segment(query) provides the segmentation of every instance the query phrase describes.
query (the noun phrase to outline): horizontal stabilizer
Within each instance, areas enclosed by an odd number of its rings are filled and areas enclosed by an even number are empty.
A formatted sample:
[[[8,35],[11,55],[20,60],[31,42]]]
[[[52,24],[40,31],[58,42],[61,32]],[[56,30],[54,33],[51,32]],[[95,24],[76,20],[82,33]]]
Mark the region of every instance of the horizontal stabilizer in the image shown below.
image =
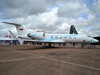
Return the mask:
[[[20,24],[12,23],[6,22],[2,22],[4,23],[13,25],[20,26],[22,25]]]
[[[28,33],[28,32],[24,25],[14,23],[4,22],[2,22],[8,24],[15,25],[18,33],[18,37],[20,35],[27,35]]]

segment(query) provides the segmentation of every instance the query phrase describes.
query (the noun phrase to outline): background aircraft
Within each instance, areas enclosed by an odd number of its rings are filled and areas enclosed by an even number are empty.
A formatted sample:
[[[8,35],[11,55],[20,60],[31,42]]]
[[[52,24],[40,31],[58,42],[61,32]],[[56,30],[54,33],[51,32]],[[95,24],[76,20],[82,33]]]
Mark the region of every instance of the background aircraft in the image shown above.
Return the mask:
[[[24,26],[20,24],[11,23],[7,22],[2,22],[8,24],[15,25],[18,33],[18,37],[21,38],[26,39],[26,41],[41,42],[43,43],[43,47],[45,48],[47,43],[49,43],[48,47],[51,47],[51,44],[54,43],[69,43],[67,42],[74,43],[94,43],[99,41],[95,39],[87,36],[87,35],[72,34],[46,34],[43,32],[41,32],[29,33],[25,27],[26,26]]]
[[[77,34],[78,34],[74,26],[75,25],[71,25],[70,30],[70,34],[74,34],[72,33]]]
[[[13,38],[11,34],[8,36],[7,34],[6,37],[0,37],[0,45],[12,45],[12,43],[17,42],[18,42],[18,38],[17,40],[14,36]]]
[[[9,37],[7,34],[5,37],[0,37],[0,40],[3,41],[12,41],[10,40],[14,41],[18,41],[19,40],[14,37],[12,37],[11,33],[10,33]],[[12,31],[8,31],[10,32]]]

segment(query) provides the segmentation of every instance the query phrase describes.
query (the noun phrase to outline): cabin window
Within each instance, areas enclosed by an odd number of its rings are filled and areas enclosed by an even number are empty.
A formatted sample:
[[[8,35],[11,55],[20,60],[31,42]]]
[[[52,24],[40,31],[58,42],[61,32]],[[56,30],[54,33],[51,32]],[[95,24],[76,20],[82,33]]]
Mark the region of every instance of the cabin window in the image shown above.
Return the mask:
[[[60,39],[62,39],[62,35],[61,34]]]
[[[64,38],[67,39],[67,37]]]
[[[55,38],[57,39],[59,37],[56,36]]]
[[[50,37],[53,38],[53,36]]]
[[[76,39],[76,37],[73,38]]]
[[[68,38],[71,39],[71,37]]]
[[[62,39],[62,37],[59,38]]]

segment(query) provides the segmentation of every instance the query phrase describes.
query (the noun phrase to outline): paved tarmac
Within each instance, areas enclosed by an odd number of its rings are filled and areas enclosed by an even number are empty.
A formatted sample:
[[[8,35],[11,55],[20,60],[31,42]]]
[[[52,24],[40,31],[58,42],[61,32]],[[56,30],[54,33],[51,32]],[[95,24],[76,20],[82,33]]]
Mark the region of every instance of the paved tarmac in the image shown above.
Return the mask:
[[[87,47],[82,48],[78,46],[77,47],[77,48],[72,46],[72,45],[69,47],[65,46],[61,46],[53,45],[53,47],[51,48],[45,48],[45,49],[40,45],[0,45],[0,75],[100,75],[100,47],[98,44],[97,48],[87,49]]]

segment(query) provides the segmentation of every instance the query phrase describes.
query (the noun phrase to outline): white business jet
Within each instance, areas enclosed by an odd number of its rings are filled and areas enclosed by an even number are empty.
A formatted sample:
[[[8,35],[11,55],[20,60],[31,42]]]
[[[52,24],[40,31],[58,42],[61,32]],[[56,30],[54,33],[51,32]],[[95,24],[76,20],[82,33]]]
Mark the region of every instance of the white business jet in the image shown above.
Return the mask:
[[[87,35],[73,34],[47,34],[43,32],[38,32],[32,33],[28,32],[26,28],[24,28],[26,27],[20,24],[6,22],[2,22],[8,24],[15,25],[18,33],[18,37],[21,38],[22,38],[28,41],[38,42],[42,42],[43,43],[43,47],[45,48],[47,43],[49,43],[48,47],[51,47],[51,44],[54,43],[93,43],[100,42],[98,40],[87,36]]]

